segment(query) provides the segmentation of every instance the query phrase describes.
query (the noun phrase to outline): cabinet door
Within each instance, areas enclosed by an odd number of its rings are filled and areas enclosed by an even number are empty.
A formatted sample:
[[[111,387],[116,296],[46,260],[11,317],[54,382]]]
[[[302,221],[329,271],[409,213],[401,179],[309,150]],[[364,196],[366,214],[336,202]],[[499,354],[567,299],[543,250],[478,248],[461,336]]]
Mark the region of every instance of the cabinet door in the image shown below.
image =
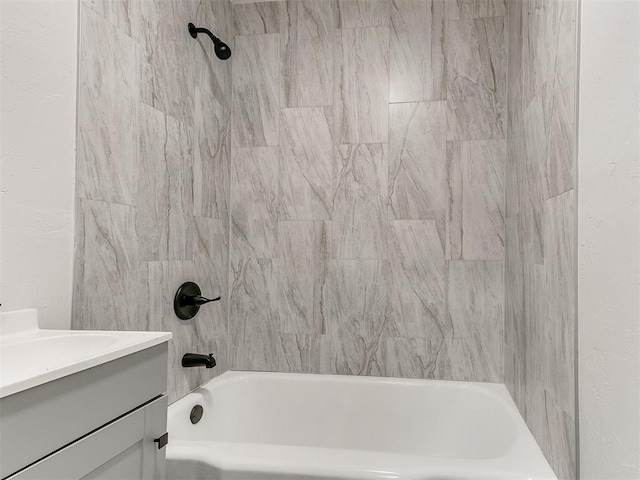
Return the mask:
[[[154,436],[155,432],[165,432],[166,420],[167,398],[163,396],[90,434],[10,477],[9,480],[164,480],[165,449],[159,449],[154,439],[161,435]]]

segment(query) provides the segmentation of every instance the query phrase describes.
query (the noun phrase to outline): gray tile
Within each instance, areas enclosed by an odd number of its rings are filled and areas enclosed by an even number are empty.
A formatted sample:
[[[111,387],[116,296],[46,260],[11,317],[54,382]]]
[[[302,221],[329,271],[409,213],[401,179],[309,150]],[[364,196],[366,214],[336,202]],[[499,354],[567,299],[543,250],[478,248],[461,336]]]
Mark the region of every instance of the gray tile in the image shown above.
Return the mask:
[[[237,148],[232,151],[231,186],[231,259],[250,258],[275,258],[277,254],[278,189],[278,148],[270,147],[259,147],[255,148]]]
[[[86,8],[89,8],[127,35],[131,36],[132,32],[137,28],[139,20],[139,4],[132,0],[81,0],[81,15],[84,15]]]
[[[384,339],[380,334],[368,335],[361,332],[352,324],[344,324],[336,335],[322,335],[320,349],[321,361],[321,373],[329,374],[352,375],[384,376],[385,370],[383,357],[385,344]]]
[[[389,162],[389,214],[392,219],[436,219],[443,222],[445,216],[446,204],[446,102],[428,102],[426,103],[406,103],[390,105]]]
[[[266,2],[244,3],[232,5],[233,26],[234,35],[259,34],[266,34],[279,33],[279,18],[281,5],[281,1],[268,1]]]
[[[394,377],[427,379],[435,378],[438,358],[444,351],[444,340],[442,337],[436,338],[400,338],[387,338],[385,348],[385,375]]]
[[[356,28],[376,26],[385,26],[389,25],[389,18],[390,0],[338,0],[338,12],[337,10],[339,28],[345,29],[348,28]]]
[[[138,254],[135,230],[135,207],[81,199],[78,204],[77,211],[73,317],[72,324],[74,328],[108,330],[135,330],[138,326]]]
[[[366,338],[372,338],[376,333],[380,332],[385,322],[385,311],[387,299],[387,267],[385,261],[375,260],[330,260],[328,266],[327,279],[322,292],[322,311],[324,315],[324,333],[334,336],[340,336],[341,332],[359,333]]]
[[[192,140],[188,129],[172,118],[146,105],[141,105],[139,111],[139,124],[141,134],[139,138],[138,151],[139,164],[136,224],[140,250],[141,261],[166,260],[183,260],[192,258],[191,229],[191,217],[193,196],[192,189],[193,179],[192,175],[193,157],[191,146]]]
[[[390,50],[390,102],[406,102],[446,100],[447,96],[446,73],[444,51],[445,0],[394,0],[391,5]]]
[[[389,337],[428,338],[437,344],[451,331],[451,323],[446,310],[446,269],[444,252],[435,220],[403,220],[391,222],[391,239],[389,247],[390,278],[389,287],[389,300],[386,313],[388,333]]]
[[[490,17],[505,16],[507,13],[507,0],[446,0],[446,7],[447,5],[446,14],[448,19],[474,18],[485,17]]]
[[[387,241],[387,147],[382,144],[371,144],[369,145],[340,145],[337,149],[334,170],[334,193],[331,231],[332,237],[332,255],[336,258],[364,258],[377,259],[386,257]]]
[[[84,8],[81,18],[80,61],[84,68],[79,69],[78,100],[78,148],[77,163],[78,197],[134,205],[136,194],[137,160],[136,153],[136,103],[138,86],[136,65],[137,59],[137,46],[130,38],[89,9]]]
[[[448,266],[448,309],[453,328],[451,339],[447,352],[452,366],[452,378],[480,381],[501,382],[503,378],[503,364],[504,292],[503,271],[504,265],[502,261],[449,261]]]
[[[330,219],[333,205],[332,177],[334,149],[331,132],[332,128],[330,109],[321,107],[295,108],[282,110],[281,152],[280,161],[280,218],[286,220],[319,220]]]
[[[233,146],[278,146],[280,107],[279,99],[280,87],[280,75],[281,65],[279,35],[275,34],[238,36],[235,40],[233,67]]]
[[[506,59],[505,38],[505,17],[484,18],[447,21],[446,28],[446,47],[448,91],[448,140],[464,140],[495,139],[504,137],[506,113],[505,108]]]
[[[227,219],[229,214],[230,142],[230,109],[199,88],[196,91],[196,108],[194,117],[195,125],[194,132],[193,191],[194,215],[223,219]]]
[[[505,145],[503,139],[449,144],[448,174],[449,188],[448,239],[450,259],[481,260],[502,260],[504,256],[504,185]]]
[[[386,142],[388,137],[389,62],[389,28],[385,27],[337,30],[334,39],[335,68],[334,97],[335,126],[337,134],[336,139],[337,143],[375,143]]]
[[[277,267],[278,265],[278,274],[279,309],[283,333],[306,334],[321,333],[320,325],[316,325],[314,321],[314,298],[316,270],[320,251],[319,238],[315,222],[305,221],[295,221],[293,222],[279,222],[278,234],[279,238]]]
[[[333,53],[332,44],[336,22],[335,18],[336,6],[335,0],[290,0],[281,3],[281,37],[283,53],[282,98],[283,106],[293,107],[314,106],[331,106],[333,97]]]

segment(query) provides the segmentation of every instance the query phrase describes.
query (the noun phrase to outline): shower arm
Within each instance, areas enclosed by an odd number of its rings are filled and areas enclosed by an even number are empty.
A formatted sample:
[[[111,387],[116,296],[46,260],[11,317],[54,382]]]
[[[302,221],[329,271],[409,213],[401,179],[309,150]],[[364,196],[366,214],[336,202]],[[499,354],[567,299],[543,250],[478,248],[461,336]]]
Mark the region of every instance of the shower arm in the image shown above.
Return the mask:
[[[188,26],[189,32],[192,38],[196,39],[199,33],[204,33],[208,35],[211,39],[215,46],[222,41],[212,33],[209,29],[200,27],[196,27],[193,23],[189,23]]]

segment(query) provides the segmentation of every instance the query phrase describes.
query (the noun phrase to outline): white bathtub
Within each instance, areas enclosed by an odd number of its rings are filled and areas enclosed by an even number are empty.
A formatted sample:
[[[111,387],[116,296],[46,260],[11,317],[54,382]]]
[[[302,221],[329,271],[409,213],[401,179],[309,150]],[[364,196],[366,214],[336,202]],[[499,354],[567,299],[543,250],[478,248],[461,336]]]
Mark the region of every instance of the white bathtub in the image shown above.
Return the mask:
[[[169,442],[167,453],[167,480],[214,480],[353,479],[394,478],[422,480],[442,479],[556,479],[503,385],[475,383],[340,376],[246,372],[227,372],[169,407]],[[203,418],[194,426],[190,421],[190,411],[197,404],[204,406]]]

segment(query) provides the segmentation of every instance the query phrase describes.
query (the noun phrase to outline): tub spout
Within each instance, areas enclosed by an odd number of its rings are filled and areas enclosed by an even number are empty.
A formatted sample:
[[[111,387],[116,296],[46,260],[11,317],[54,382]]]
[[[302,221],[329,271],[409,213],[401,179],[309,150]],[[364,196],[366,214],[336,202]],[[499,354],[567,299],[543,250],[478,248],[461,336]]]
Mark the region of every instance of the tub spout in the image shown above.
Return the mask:
[[[216,361],[212,354],[205,355],[201,354],[190,353],[186,353],[182,358],[182,367],[191,367],[204,366],[208,369],[216,366]]]

